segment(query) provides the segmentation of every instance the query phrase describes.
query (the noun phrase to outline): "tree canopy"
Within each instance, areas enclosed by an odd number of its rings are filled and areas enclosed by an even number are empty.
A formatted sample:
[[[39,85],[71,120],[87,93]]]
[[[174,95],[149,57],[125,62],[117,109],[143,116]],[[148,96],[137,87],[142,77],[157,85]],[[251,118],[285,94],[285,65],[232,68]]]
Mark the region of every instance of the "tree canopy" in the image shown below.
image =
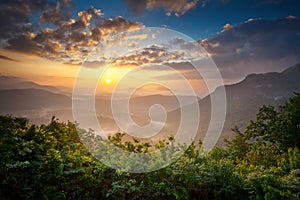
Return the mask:
[[[227,148],[216,147],[204,157],[193,143],[177,161],[162,169],[153,172],[133,174],[124,172],[107,167],[92,156],[82,143],[78,134],[84,134],[92,137],[92,132],[82,130],[78,133],[78,125],[71,122],[60,122],[54,118],[48,125],[30,125],[28,119],[9,116],[0,116],[0,185],[0,199],[7,199],[300,199],[300,94],[296,95],[280,108],[264,106],[259,110],[255,120],[251,121],[244,133],[237,128],[232,129],[236,134],[235,140],[229,141]],[[170,141],[161,141],[156,145],[141,142],[135,138],[131,141],[122,142],[123,134],[117,134],[108,138],[111,142],[127,151],[144,153],[171,144],[174,138],[169,137]]]

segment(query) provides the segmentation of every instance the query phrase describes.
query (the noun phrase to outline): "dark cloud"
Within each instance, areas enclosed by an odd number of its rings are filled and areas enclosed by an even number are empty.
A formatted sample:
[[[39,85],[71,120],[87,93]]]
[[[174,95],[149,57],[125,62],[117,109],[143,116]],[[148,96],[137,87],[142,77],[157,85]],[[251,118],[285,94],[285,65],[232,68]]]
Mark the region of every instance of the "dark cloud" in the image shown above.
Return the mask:
[[[9,40],[8,43],[9,44],[6,48],[10,50],[23,53],[38,54],[43,50],[42,47],[35,43],[28,35],[23,34],[21,35],[17,35]]]
[[[22,23],[29,22],[30,10],[30,5],[25,3],[23,4],[12,1],[3,1],[5,2],[1,2],[0,7],[1,12],[0,13],[0,19],[1,17],[0,24],[0,39],[7,38],[5,37],[10,37],[11,35],[16,33],[22,30]]]
[[[0,55],[0,59],[7,60],[15,62],[19,62],[19,60],[13,59],[3,55]]]
[[[126,3],[130,10],[137,14],[143,14],[145,10],[151,10],[155,8],[160,7],[165,9],[166,15],[170,15],[173,13],[178,17],[185,14],[188,11],[193,8],[195,8],[199,0],[122,0]]]
[[[17,0],[11,0],[9,1],[3,0],[0,5],[0,15],[1,19],[6,19],[0,21],[0,41],[1,47],[9,50],[28,54],[32,54],[49,59],[64,63],[75,64],[81,64],[89,51],[89,48],[96,46],[99,42],[104,40],[110,35],[122,31],[136,29],[142,27],[142,24],[130,21],[122,17],[110,18],[105,18],[101,10],[91,7],[86,10],[78,12],[77,17],[74,18],[72,12],[75,5],[71,0],[61,0],[57,1],[43,0],[27,0],[23,1]]]
[[[249,73],[259,73],[269,71],[279,71],[284,69],[282,68],[300,62],[300,20],[293,17],[288,17],[283,19],[270,20],[256,19],[251,19],[237,26],[225,25],[223,30],[214,37],[200,41],[203,46],[210,54],[214,60],[225,78],[235,78],[242,77]]]
[[[62,0],[59,1],[55,2],[47,2],[47,4],[45,8],[44,8],[40,17],[41,22],[50,23],[54,23],[52,24],[58,25],[63,21],[65,21],[72,17],[72,10],[75,6],[75,4],[70,1]]]
[[[15,34],[25,32],[23,31],[28,31],[28,23],[30,23],[30,18],[33,14],[42,13],[40,17],[42,23],[43,22],[52,23],[56,23],[67,18],[71,15],[71,10],[69,9],[75,5],[69,1],[64,0],[60,0],[56,2],[45,0],[2,0],[0,6],[0,18],[3,20],[0,20],[0,39],[5,39],[8,37],[13,37]]]

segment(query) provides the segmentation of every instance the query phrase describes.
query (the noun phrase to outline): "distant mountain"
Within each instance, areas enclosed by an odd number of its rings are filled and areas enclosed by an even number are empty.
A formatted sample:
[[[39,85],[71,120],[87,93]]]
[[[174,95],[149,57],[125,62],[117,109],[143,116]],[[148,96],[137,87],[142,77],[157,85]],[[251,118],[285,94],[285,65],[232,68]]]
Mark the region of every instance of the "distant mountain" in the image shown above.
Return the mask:
[[[225,86],[227,101],[227,109],[226,118],[223,131],[218,143],[218,145],[224,145],[224,139],[229,139],[233,137],[232,128],[237,125],[243,131],[250,120],[254,119],[259,108],[263,105],[278,105],[283,103],[296,92],[300,92],[300,63],[291,67],[280,73],[250,74],[242,81],[238,83]],[[53,86],[44,86],[15,77],[6,77],[0,76],[0,114],[11,114],[28,117],[35,123],[47,123],[53,115],[64,121],[73,120],[72,111],[72,99]],[[149,108],[154,104],[160,104],[164,106],[167,112],[167,122],[161,133],[157,138],[172,134],[176,134],[181,118],[181,109],[175,96],[153,95],[148,96],[135,96],[130,99],[130,110],[132,119],[141,126],[147,125],[150,121],[148,114]],[[195,102],[191,102],[193,98],[187,96],[183,97],[188,103],[183,107],[192,113],[195,105],[200,107],[200,117],[199,128],[196,139],[202,139],[208,127],[211,115],[210,95]],[[116,131],[118,129],[112,117],[111,104],[110,98],[105,96],[96,96],[96,112],[101,125],[106,131]],[[119,99],[117,103],[120,105],[126,103],[125,99]],[[221,91],[218,87],[211,95],[216,95]],[[83,98],[82,103],[82,111],[86,111]],[[190,123],[194,123],[192,119],[187,119]]]
[[[18,77],[10,76],[0,76],[0,88],[3,88],[10,87],[10,85],[13,85],[19,82],[21,82],[25,80],[23,79]]]
[[[236,84],[230,85],[226,85],[225,88],[227,99],[227,111],[225,123],[223,131],[218,143],[219,145],[223,145],[224,139],[229,139],[233,137],[231,129],[235,126],[239,126],[240,130],[244,130],[251,120],[254,119],[259,108],[263,105],[272,105],[277,106],[285,102],[296,92],[300,92],[300,63],[293,66],[280,73],[273,72],[262,74],[253,74],[249,75],[242,81]],[[199,102],[200,108],[206,113],[210,113],[210,96],[208,96],[200,101]],[[203,115],[202,121],[208,124],[210,115]],[[205,128],[199,131],[198,137],[200,137],[207,126],[208,125],[204,125]],[[217,88],[214,93],[220,92],[220,88]]]
[[[9,114],[19,116],[27,117],[33,121],[31,122],[40,123],[44,123],[48,122],[50,118],[48,111],[52,110],[71,109],[71,100],[68,96],[56,93],[51,92],[46,90],[36,89],[7,89],[5,90],[0,90],[0,114],[4,115]]]
[[[60,87],[51,86],[47,85],[41,85],[34,82],[23,79],[18,77],[10,76],[0,76],[0,88],[1,90],[8,89],[37,89],[49,91],[55,93],[62,93],[66,91],[62,91],[62,88]],[[67,90],[66,87],[65,90]]]
[[[0,93],[1,97],[0,102],[0,114],[12,114],[12,115],[28,117],[32,122],[40,124],[41,123],[47,123],[53,115],[64,121],[70,120],[73,121],[72,106],[72,100],[68,93],[67,95],[55,87],[40,85],[31,81],[27,81],[21,78],[9,76],[0,76]],[[151,95],[147,96],[135,96],[130,99],[130,110],[132,119],[141,125],[149,123],[148,111],[151,106],[156,103],[162,105],[166,108],[167,112],[174,109],[178,108],[179,104],[175,96],[155,95]],[[102,96],[100,95],[95,97],[95,106],[98,118],[101,123],[106,130],[118,130],[112,116],[111,101],[109,96]],[[84,95],[81,101],[82,108],[80,108],[82,112],[86,112],[85,101]],[[128,101],[125,99],[120,99],[116,102],[121,105],[123,105]],[[192,103],[191,98],[192,97],[184,96],[183,97],[187,103]]]
[[[227,100],[227,109],[225,122],[221,137],[219,138],[218,145],[224,145],[224,139],[230,139],[234,136],[231,129],[237,126],[242,132],[253,118],[254,120],[258,110],[262,105],[272,105],[277,106],[284,103],[286,101],[296,92],[300,93],[300,63],[295,65],[280,73],[273,72],[262,74],[253,74],[249,75],[242,81],[238,83],[230,85],[226,85],[225,88]],[[211,116],[211,106],[210,95],[217,95],[221,92],[219,87],[213,93],[198,101],[197,103],[200,109],[200,119],[198,132],[196,140],[203,139],[209,124]],[[180,109],[178,109],[168,113],[169,119],[171,124],[176,124],[180,122]],[[185,109],[192,109],[196,104],[186,105]],[[171,132],[177,130],[171,126]]]
[[[1,97],[0,102],[0,114],[10,114],[18,116],[28,117],[31,121],[31,122],[40,124],[43,123],[48,123],[52,116],[56,116],[63,120],[72,120],[71,99],[71,90],[67,88],[62,87],[58,87],[46,85],[41,85],[36,83],[19,77],[9,76],[0,76],[0,93]]]
[[[44,108],[54,109],[55,108],[65,108],[71,106],[71,99],[65,95],[53,93],[45,90],[35,89],[10,89],[6,90],[0,90],[0,111],[2,114],[6,112],[14,111],[27,110],[36,110]]]
[[[226,90],[227,96],[231,99],[229,100],[234,100],[257,97],[258,98],[269,98],[277,100],[281,98],[285,98],[291,95],[294,90],[299,90],[300,84],[299,78],[300,72],[300,64],[297,64],[280,73],[273,72],[269,73],[261,74],[252,74],[247,76],[244,80],[239,83],[231,85],[226,86]]]

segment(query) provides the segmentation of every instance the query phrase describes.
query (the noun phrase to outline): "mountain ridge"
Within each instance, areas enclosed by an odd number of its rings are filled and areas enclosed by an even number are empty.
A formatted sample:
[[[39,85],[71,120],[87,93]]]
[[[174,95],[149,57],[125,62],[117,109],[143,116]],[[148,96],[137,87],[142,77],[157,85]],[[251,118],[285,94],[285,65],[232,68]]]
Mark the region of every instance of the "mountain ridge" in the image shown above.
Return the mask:
[[[300,62],[281,72],[270,72],[262,74],[250,74],[241,81],[233,84],[224,86],[226,92],[227,106],[226,118],[222,134],[218,141],[218,145],[224,145],[223,139],[230,139],[234,137],[231,129],[236,126],[243,131],[250,120],[254,119],[259,108],[263,105],[272,105],[276,106],[284,102],[296,92],[300,92]],[[72,110],[72,100],[69,96],[51,91],[38,84],[33,84],[29,82],[23,89],[6,89],[9,87],[1,87],[9,84],[8,77],[0,78],[0,93],[1,97],[0,102],[0,114],[14,114],[28,117],[32,116],[34,122],[40,122],[44,123],[50,119],[53,114],[64,121],[69,120],[73,121]],[[171,96],[159,94],[155,94],[147,96],[136,96],[130,99],[130,103],[138,113],[132,113],[133,118],[139,125],[146,125],[149,121],[149,108],[153,105],[153,101],[166,106],[167,114],[167,127],[165,130],[169,132],[175,132],[180,122],[181,113],[178,102],[175,96]],[[210,96],[220,92],[220,86],[209,95],[190,104],[184,105],[188,109],[192,109],[196,102],[200,109],[200,118],[199,127],[196,139],[203,139],[211,118],[211,107]],[[104,124],[107,129],[113,124],[112,114],[109,108],[111,104],[109,99],[96,96],[96,109],[98,117]],[[21,83],[17,77],[12,77],[12,86],[18,86],[17,82]],[[40,89],[26,88],[30,86],[35,86]],[[126,100],[118,100],[121,104]],[[187,95],[185,98],[190,99]]]
[[[244,79],[238,83],[230,85],[225,85],[226,96],[227,100],[227,110],[225,123],[222,135],[218,143],[219,144],[223,145],[223,139],[231,139],[233,136],[231,129],[237,126],[242,130],[244,130],[249,121],[254,119],[259,108],[263,105],[270,105],[277,106],[280,104],[285,102],[289,98],[294,95],[295,92],[300,92],[300,81],[298,81],[300,74],[300,62],[286,69],[281,72],[270,72],[262,74],[250,74]],[[210,98],[210,94],[202,100],[201,99],[199,105],[204,104],[208,104],[201,101],[207,101],[207,98]],[[220,88],[217,88],[214,92],[219,92]]]

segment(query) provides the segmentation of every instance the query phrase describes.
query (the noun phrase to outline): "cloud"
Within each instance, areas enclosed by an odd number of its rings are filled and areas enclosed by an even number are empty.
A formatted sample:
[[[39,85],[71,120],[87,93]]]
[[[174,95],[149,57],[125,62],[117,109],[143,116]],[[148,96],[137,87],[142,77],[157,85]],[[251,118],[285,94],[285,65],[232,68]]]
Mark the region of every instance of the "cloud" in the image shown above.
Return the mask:
[[[290,15],[285,18],[287,19],[297,19],[297,17],[292,15]]]
[[[117,33],[121,31],[132,30],[142,28],[142,24],[128,20],[120,16],[113,18],[105,18],[102,11],[93,7],[84,10],[77,13],[77,17],[73,16],[75,5],[71,0],[60,0],[55,2],[48,0],[42,0],[38,1],[26,0],[21,3],[17,0],[5,1],[0,5],[0,17],[7,20],[0,20],[0,47],[13,51],[28,54],[32,54],[52,60],[64,63],[80,65],[89,51],[89,49],[99,44],[99,42],[104,41],[109,35]]]
[[[139,51],[133,52],[129,55],[123,56],[117,58],[112,62],[112,66],[117,67],[136,67],[147,64],[155,64],[160,63],[171,60],[175,60],[179,58],[179,56],[166,51],[167,50],[163,47],[158,45],[151,45],[153,46],[146,47]]]
[[[191,40],[193,41],[188,41],[181,38],[177,38],[170,40],[168,45],[170,46],[171,50],[172,51],[177,54],[181,56],[183,58],[187,60],[193,59],[201,57],[207,57],[207,54],[205,50],[198,42]]]
[[[239,25],[233,27],[225,25],[222,31],[213,37],[199,41],[215,61],[221,72],[224,78],[239,79],[249,73],[260,73],[270,71],[280,71],[287,67],[300,61],[300,20],[293,17],[288,17],[286,18],[273,20],[251,19]]]
[[[85,61],[82,65],[83,67],[92,68],[98,68],[103,67],[106,63],[103,61]]]
[[[15,62],[19,62],[19,60],[13,59],[3,55],[0,55],[0,59],[7,60]]]
[[[75,4],[73,2],[64,0],[61,0],[56,2],[51,2],[47,1],[47,3],[45,7],[43,8],[42,13],[40,16],[40,21],[43,22],[48,23],[52,23],[58,25],[63,21],[65,21],[72,17],[72,9],[75,8]]]
[[[158,7],[159,8],[164,8],[165,11],[167,16],[169,16],[173,13],[175,14],[174,15],[178,17],[185,14],[185,13],[193,8],[195,8],[199,0],[122,0],[126,3],[130,10],[137,14],[143,14],[145,10],[152,10]]]
[[[24,23],[29,22],[29,19],[31,7],[29,3],[28,2],[23,4],[12,1],[8,1],[1,2],[0,10],[1,8],[0,16],[1,20],[0,21],[0,39],[8,37],[14,32],[16,32],[22,30],[22,24],[20,23]]]
[[[42,51],[43,51],[42,47],[36,44],[28,35],[24,34],[20,35],[16,35],[16,36],[9,39],[8,44],[9,44],[6,48],[6,49],[23,53],[38,54]]]
[[[227,25],[226,23],[223,27],[222,33],[223,32],[232,28],[233,28],[233,26],[227,23]]]

